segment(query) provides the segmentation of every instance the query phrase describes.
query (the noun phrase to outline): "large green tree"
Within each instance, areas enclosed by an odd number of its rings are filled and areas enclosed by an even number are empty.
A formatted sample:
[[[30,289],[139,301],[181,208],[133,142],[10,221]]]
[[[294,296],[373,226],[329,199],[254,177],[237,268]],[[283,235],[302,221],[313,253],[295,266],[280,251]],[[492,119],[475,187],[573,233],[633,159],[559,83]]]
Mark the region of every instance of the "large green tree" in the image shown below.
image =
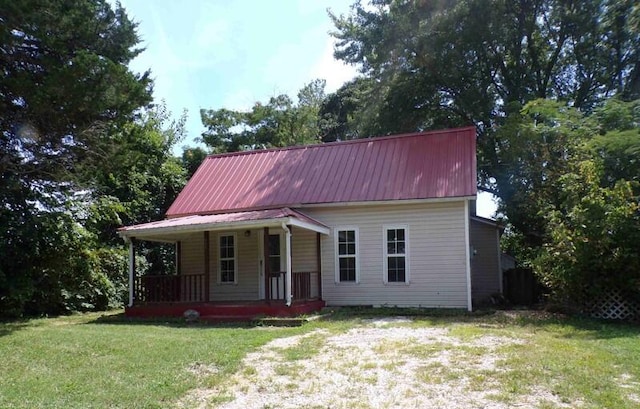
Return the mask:
[[[83,295],[87,283],[95,283],[101,277],[95,277],[88,253],[96,239],[80,223],[82,205],[78,203],[78,195],[93,188],[84,171],[92,162],[99,163],[105,159],[96,154],[96,147],[103,146],[116,125],[134,121],[136,111],[151,101],[151,83],[147,73],[140,75],[130,72],[126,65],[140,52],[136,27],[119,4],[113,8],[106,0],[0,0],[0,171],[0,230],[4,232],[0,245],[0,315],[64,311],[69,306],[92,303],[95,299]],[[104,286],[93,291],[104,294]]]
[[[302,88],[298,93],[296,103],[286,94],[270,98],[267,103],[256,102],[250,111],[236,111],[223,108],[214,110],[201,110],[202,123],[206,127],[206,131],[202,134],[202,140],[213,153],[231,152],[235,151],[316,143],[320,141],[320,133],[318,119],[318,114],[324,98],[325,80],[314,80]]]
[[[640,95],[640,5],[630,0],[561,1],[557,0],[516,0],[406,1],[376,0],[366,4],[358,1],[347,16],[332,16],[336,29],[334,34],[338,41],[334,56],[346,62],[358,65],[372,87],[371,98],[362,101],[365,109],[376,114],[365,116],[369,134],[383,134],[476,123],[479,131],[479,168],[482,186],[499,193],[495,181],[503,169],[499,145],[503,143],[493,131],[509,114],[518,112],[529,100],[545,98],[567,101],[575,108],[588,112],[614,93],[630,100]]]

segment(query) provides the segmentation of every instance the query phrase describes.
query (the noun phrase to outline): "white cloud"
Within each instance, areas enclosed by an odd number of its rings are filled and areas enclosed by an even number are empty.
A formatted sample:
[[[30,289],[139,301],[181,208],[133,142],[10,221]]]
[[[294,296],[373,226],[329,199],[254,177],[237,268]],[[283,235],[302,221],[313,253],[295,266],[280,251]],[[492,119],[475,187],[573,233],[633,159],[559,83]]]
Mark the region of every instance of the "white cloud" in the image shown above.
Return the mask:
[[[309,72],[309,78],[320,78],[326,80],[326,93],[333,92],[345,83],[355,77],[358,73],[356,67],[349,65],[337,60],[333,56],[334,39],[329,38],[326,43],[322,54],[316,62],[311,68]]]

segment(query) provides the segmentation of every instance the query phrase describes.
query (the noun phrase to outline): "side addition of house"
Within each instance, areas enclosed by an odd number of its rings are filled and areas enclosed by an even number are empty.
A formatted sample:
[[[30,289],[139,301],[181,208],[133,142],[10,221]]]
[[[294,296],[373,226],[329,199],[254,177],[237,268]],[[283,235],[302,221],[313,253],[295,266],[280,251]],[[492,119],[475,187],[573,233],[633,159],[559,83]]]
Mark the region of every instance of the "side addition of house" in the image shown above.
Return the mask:
[[[315,145],[208,156],[166,213],[166,220],[121,228],[118,233],[130,243],[130,296],[127,315],[181,315],[186,309],[196,309],[201,315],[222,314],[223,308],[242,307],[245,314],[288,315],[312,311],[325,306],[369,305],[472,309],[473,304],[501,290],[498,238],[499,232],[494,222],[474,216],[472,211],[476,197],[476,142],[475,127],[461,128]],[[175,243],[177,256],[176,275],[140,276],[135,271],[134,256],[137,242],[143,240]]]

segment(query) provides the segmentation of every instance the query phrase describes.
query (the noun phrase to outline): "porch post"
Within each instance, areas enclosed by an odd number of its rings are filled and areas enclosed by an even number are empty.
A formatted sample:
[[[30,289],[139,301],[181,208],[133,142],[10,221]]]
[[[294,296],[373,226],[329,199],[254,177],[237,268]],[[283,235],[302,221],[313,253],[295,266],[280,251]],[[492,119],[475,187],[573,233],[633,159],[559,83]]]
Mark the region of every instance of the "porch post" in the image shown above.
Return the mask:
[[[318,291],[318,295],[319,299],[322,299],[322,281],[321,272],[322,268],[321,257],[321,234],[317,233],[316,247],[317,257],[317,271]]]
[[[175,259],[176,267],[176,274],[181,276],[182,272],[181,263],[182,253],[181,255],[182,251],[181,241],[178,241],[175,243],[176,247],[176,261]]]
[[[292,301],[292,268],[291,245],[291,226],[287,226],[283,224],[283,229],[285,230],[286,264],[285,294],[286,300],[286,305],[291,307]]]
[[[129,248],[129,299],[128,306],[132,307],[134,303],[134,285],[136,273],[135,268],[136,268],[135,263],[135,251],[134,244],[135,238],[128,238]]]
[[[204,301],[209,303],[210,299],[210,242],[209,231],[204,231],[204,273],[205,271],[204,284],[205,288],[204,295]]]
[[[269,228],[265,227],[263,231],[263,260],[264,265],[265,295],[265,300],[270,301],[271,297],[271,291],[270,287],[271,279],[271,275],[269,255],[270,255],[269,242]]]

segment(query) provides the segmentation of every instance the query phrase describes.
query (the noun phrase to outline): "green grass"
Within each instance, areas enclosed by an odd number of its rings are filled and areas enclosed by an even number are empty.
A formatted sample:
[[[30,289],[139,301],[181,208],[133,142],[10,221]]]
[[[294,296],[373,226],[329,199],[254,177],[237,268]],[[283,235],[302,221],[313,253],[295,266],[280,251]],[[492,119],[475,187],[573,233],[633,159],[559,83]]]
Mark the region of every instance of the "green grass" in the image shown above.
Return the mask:
[[[116,319],[98,320],[98,313],[59,318],[33,320],[23,323],[0,324],[0,408],[156,408],[173,407],[177,399],[193,388],[214,386],[236,370],[245,354],[275,338],[300,333],[300,328],[265,329],[258,327],[223,327],[189,326],[177,323],[142,323]],[[198,367],[197,363],[205,363],[209,369],[201,375],[188,368]]]
[[[117,314],[101,318],[100,314],[92,314],[0,324],[0,408],[170,408],[191,389],[221,386],[221,395],[212,397],[212,402],[224,402],[231,398],[224,387],[230,375],[255,376],[255,369],[241,366],[243,356],[275,338],[303,334],[322,328],[327,335],[315,333],[302,338],[300,343],[281,351],[285,364],[278,369],[284,375],[299,373],[299,363],[318,354],[325,344],[323,338],[366,324],[366,320],[400,312],[413,317],[413,322],[393,324],[401,326],[446,328],[447,336],[469,344],[456,346],[440,341],[430,344],[406,343],[392,346],[400,353],[397,362],[412,356],[427,360],[446,352],[457,365],[443,365],[435,361],[419,370],[416,378],[421,382],[440,385],[466,376],[469,390],[491,390],[493,400],[516,405],[522,395],[535,393],[541,388],[555,395],[557,399],[572,406],[576,401],[586,408],[617,408],[640,407],[640,356],[640,327],[636,326],[549,315],[468,314],[385,309],[381,310],[338,310],[327,320],[317,321],[295,328],[267,328],[247,326],[205,326],[166,322],[148,323],[126,320]],[[497,354],[500,358],[495,369],[466,369],[486,353]],[[488,336],[519,340],[523,342],[486,347],[473,341]],[[295,384],[287,386],[295,393]],[[383,353],[388,344],[378,350]]]

